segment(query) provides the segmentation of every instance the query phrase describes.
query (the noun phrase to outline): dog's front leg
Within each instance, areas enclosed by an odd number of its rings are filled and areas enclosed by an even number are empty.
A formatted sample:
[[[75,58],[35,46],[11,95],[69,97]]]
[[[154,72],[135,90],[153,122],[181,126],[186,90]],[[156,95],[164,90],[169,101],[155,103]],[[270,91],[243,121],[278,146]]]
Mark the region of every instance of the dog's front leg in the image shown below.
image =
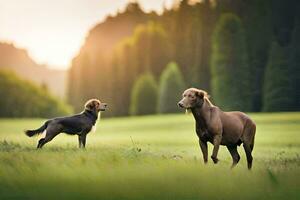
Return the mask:
[[[82,137],[82,142],[83,148],[85,148],[86,142],[86,134],[83,134]]]
[[[83,147],[82,146],[81,137],[81,135],[78,135],[79,148]]]
[[[202,140],[200,139],[199,138],[199,143],[203,156],[204,163],[206,164],[208,160],[208,153],[207,142],[200,141]]]
[[[216,164],[218,161],[218,160],[217,156],[220,144],[221,144],[222,136],[221,134],[218,134],[214,136],[213,143],[214,147],[213,148],[213,152],[211,157],[214,163]]]
[[[82,134],[78,135],[79,147],[80,148],[85,148],[86,140],[86,134],[84,133],[80,133]]]

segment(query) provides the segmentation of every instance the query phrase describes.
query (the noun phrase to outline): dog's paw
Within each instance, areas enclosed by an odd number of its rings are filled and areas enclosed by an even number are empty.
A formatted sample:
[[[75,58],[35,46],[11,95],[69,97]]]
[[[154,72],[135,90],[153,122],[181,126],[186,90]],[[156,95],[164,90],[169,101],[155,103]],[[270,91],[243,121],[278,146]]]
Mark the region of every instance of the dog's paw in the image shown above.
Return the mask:
[[[217,164],[219,160],[218,159],[218,158],[211,156],[212,161],[213,159],[214,164]]]

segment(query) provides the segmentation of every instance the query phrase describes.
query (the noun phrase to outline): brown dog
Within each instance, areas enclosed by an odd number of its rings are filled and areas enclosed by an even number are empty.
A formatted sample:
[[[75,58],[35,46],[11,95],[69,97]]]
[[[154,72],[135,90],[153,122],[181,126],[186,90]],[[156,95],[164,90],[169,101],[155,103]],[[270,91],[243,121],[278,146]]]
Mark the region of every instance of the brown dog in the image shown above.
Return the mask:
[[[184,91],[182,100],[177,104],[182,108],[189,109],[191,110],[196,121],[196,132],[199,138],[199,144],[203,155],[204,163],[207,163],[208,156],[207,143],[208,141],[214,145],[213,152],[211,157],[214,163],[218,163],[217,153],[218,155],[219,145],[226,145],[232,157],[233,161],[232,168],[239,162],[240,158],[237,149],[237,145],[243,144],[247,159],[248,169],[251,169],[252,165],[252,152],[254,145],[254,140],[256,129],[255,123],[244,113],[235,111],[233,112],[224,112],[219,108],[215,106],[210,102],[209,97],[205,91],[194,88],[191,88]]]
[[[85,147],[86,141],[86,136],[90,131],[95,124],[98,118],[99,111],[104,111],[107,107],[107,103],[102,103],[96,99],[91,99],[86,102],[83,112],[79,114],[71,116],[54,118],[47,121],[39,128],[35,130],[29,130],[25,131],[25,134],[30,137],[35,136],[33,135],[39,134],[46,130],[46,135],[44,138],[40,139],[38,143],[37,148],[42,148],[47,142],[51,141],[54,137],[63,132],[72,135],[78,135],[79,147]]]

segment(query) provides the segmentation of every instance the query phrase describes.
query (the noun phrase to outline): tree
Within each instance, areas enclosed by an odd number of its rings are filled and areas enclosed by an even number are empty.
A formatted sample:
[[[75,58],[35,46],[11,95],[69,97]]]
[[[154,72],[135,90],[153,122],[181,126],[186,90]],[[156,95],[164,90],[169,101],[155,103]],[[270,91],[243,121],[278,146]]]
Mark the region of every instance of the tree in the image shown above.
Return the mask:
[[[211,53],[211,36],[215,25],[216,17],[216,11],[212,5],[212,1],[206,0],[202,0],[201,2],[190,4],[192,2],[187,0],[181,0],[177,9],[173,9],[173,27],[171,22],[165,23],[165,28],[174,45],[174,55],[172,59],[178,64],[188,87],[192,86],[195,87],[200,87],[210,92],[210,67],[209,65]],[[165,12],[164,17],[168,17],[171,13]]]
[[[212,94],[216,104],[226,110],[230,110],[234,109],[246,111],[250,111],[252,102],[251,93],[253,90],[251,83],[250,68],[248,62],[248,57],[245,39],[245,36],[241,21],[235,14],[223,14],[220,18],[216,26],[213,37],[213,47],[211,67],[212,81]]]
[[[131,91],[134,81],[137,77],[137,73],[136,64],[134,58],[133,38],[127,38],[118,44],[117,48],[115,49],[112,68],[114,75],[112,78],[113,84],[113,90],[119,91],[117,93],[115,92],[112,93],[112,103],[114,106],[111,110],[114,115],[129,115],[130,99]]]
[[[173,113],[178,112],[180,111],[177,106],[177,100],[180,99],[181,94],[183,91],[185,87],[185,85],[182,74],[177,64],[173,62],[170,62],[162,73],[160,79],[159,91],[158,100],[158,112],[161,113]]]
[[[251,67],[251,76],[253,84],[254,89],[252,95],[252,101],[253,111],[257,112],[262,110],[262,101],[264,72],[268,61],[268,56],[270,49],[272,36],[272,28],[271,17],[272,13],[271,8],[271,4],[272,0],[249,0],[247,1],[239,1],[244,3],[244,8],[241,14],[241,18],[243,22],[245,28],[246,38],[248,50],[249,59],[249,64]]]
[[[133,35],[135,56],[134,58],[136,62],[137,69],[139,73],[144,73],[145,71],[149,71],[153,74],[155,78],[159,77],[159,76],[164,68],[170,60],[170,53],[171,45],[168,39],[166,32],[160,24],[152,22],[148,22],[147,24],[143,25],[139,25],[135,30]]]
[[[295,20],[295,27],[293,32],[291,46],[289,56],[290,54],[289,64],[290,70],[289,76],[291,83],[292,93],[290,94],[290,98],[293,99],[293,109],[299,111],[300,111],[300,60],[300,14],[299,11]],[[300,2],[298,5],[298,11],[300,8]]]
[[[269,112],[272,111],[286,111],[293,110],[292,104],[293,100],[290,96],[293,92],[291,88],[290,74],[288,64],[288,51],[287,47],[281,47],[277,42],[273,42],[272,45],[269,57],[269,60],[266,69],[264,81],[263,111]]]
[[[5,97],[0,99],[0,117],[43,117],[48,118],[63,115],[70,114],[71,110],[69,106],[58,100],[41,87],[37,86],[31,82],[21,79],[11,72],[4,71],[0,71],[0,96]]]
[[[101,23],[95,26],[89,33],[79,53],[73,60],[69,75],[68,99],[78,112],[81,107],[82,103],[92,95],[112,104],[110,112],[104,114],[112,116],[129,115],[131,92],[136,79],[142,74],[150,71],[157,81],[162,72],[170,61],[177,62],[187,87],[198,87],[208,91],[220,106],[226,109],[241,109],[247,111],[262,111],[264,77],[271,45],[273,40],[282,46],[290,48],[289,62],[291,83],[297,94],[298,76],[298,57],[299,46],[296,39],[299,34],[296,30],[295,25],[300,3],[296,0],[289,0],[285,2],[281,0],[218,0],[214,1],[208,0],[197,1],[181,0],[174,4],[173,8],[164,10],[162,14],[158,15],[153,12],[145,13],[137,3],[130,3],[124,11],[108,17]],[[290,96],[297,101],[300,97]]]
[[[92,96],[115,105],[115,92],[116,88],[113,88],[113,81],[115,84],[116,75],[117,71],[112,71],[112,68],[122,68],[122,63],[117,67],[111,65],[115,65],[115,61],[113,61],[116,45],[124,39],[132,36],[133,32],[137,25],[145,23],[153,18],[157,18],[157,14],[149,13],[145,13],[136,2],[133,2],[128,4],[128,5],[123,12],[119,12],[114,16],[108,16],[105,21],[98,24],[90,30],[85,40],[85,42],[72,62],[68,75],[68,100],[77,112],[82,108],[82,102],[84,102]],[[124,109],[113,109],[115,115],[128,115],[128,106],[123,106]],[[130,93],[127,93],[127,87],[124,93],[128,96],[118,96],[118,98],[126,98],[126,102],[129,102],[130,97]],[[127,68],[121,69],[122,73],[125,72],[121,77],[126,77],[126,72]],[[117,59],[121,62],[127,56],[125,55]],[[113,112],[105,112],[104,115],[106,116]],[[122,80],[119,82],[128,82]]]
[[[272,23],[273,33],[279,45],[283,46],[287,46],[290,42],[293,28],[294,24],[294,20],[295,16],[300,11],[296,9],[298,8],[299,10],[299,1],[297,0],[288,0],[284,1],[280,0],[272,0],[271,9],[272,7]]]
[[[134,82],[138,77],[140,75],[148,71],[151,72],[157,80],[165,66],[169,60],[169,51],[170,45],[165,32],[161,25],[151,22],[137,26],[132,36],[124,39],[120,42],[119,42],[114,51],[113,63],[111,68],[114,75],[110,81],[114,83],[114,89],[120,92],[112,94],[113,98],[111,99],[116,107],[112,108],[115,115],[128,115],[129,112],[131,92]]]
[[[140,76],[136,81],[134,85],[132,90],[131,97],[130,114],[133,115],[142,115],[153,114],[156,112],[157,104],[157,98],[158,88],[154,78],[152,74],[148,73],[145,74]]]

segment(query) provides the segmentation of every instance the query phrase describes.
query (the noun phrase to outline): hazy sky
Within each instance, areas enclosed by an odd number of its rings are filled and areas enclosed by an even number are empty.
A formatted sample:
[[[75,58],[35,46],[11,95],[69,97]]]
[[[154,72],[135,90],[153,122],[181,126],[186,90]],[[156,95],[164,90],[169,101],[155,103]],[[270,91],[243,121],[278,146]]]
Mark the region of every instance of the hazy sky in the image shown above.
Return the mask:
[[[13,42],[17,47],[26,48],[33,59],[40,64],[47,64],[51,66],[63,68],[69,67],[71,59],[76,55],[88,32],[94,25],[102,21],[107,14],[114,14],[118,9],[122,11],[129,0],[0,0],[0,41]],[[173,0],[137,0],[145,11],[153,10],[161,11],[164,4],[168,7],[172,4]]]

